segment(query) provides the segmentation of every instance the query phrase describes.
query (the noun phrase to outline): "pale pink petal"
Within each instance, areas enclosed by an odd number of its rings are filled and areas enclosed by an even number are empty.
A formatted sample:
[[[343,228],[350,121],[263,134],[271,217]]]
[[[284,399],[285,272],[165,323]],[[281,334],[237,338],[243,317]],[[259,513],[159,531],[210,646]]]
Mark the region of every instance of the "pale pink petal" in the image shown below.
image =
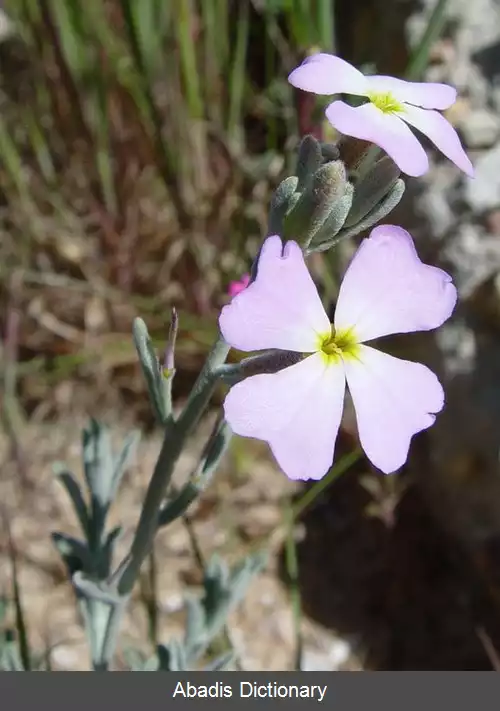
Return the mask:
[[[372,142],[379,146],[390,156],[403,172],[411,176],[419,176],[424,174],[428,168],[428,159],[424,150],[415,136],[405,123],[396,115],[384,113],[370,102],[354,108],[341,101],[335,101],[326,108],[326,115],[331,124],[339,131],[346,135]]]
[[[232,298],[245,289],[248,285],[250,281],[250,275],[244,274],[240,280],[230,282],[228,289],[228,295]]]
[[[419,258],[410,234],[398,226],[380,225],[372,231],[369,238],[363,240],[347,270],[340,288],[335,314],[334,325],[337,330],[344,331],[352,328],[357,339],[361,342],[391,334],[430,330],[440,326],[451,314],[457,301],[457,292],[449,275],[439,268],[423,264]]]
[[[465,152],[458,136],[455,130],[452,126],[441,114],[436,111],[426,110],[416,107],[407,105],[402,116],[403,119],[427,136],[441,152],[470,177],[473,177],[474,171],[472,164]]]
[[[388,76],[374,75],[367,78],[369,82],[370,90],[379,93],[390,93],[399,101],[429,109],[438,109],[443,110],[448,108],[456,101],[457,93],[455,88],[446,84],[438,83],[430,83],[410,82],[392,77]]]
[[[345,389],[345,376],[342,364],[328,366],[318,352],[275,374],[255,375],[231,387],[224,404],[225,417],[234,432],[242,436],[257,438],[268,442],[279,465],[290,479],[320,479],[326,474],[333,462],[334,448],[342,414]]]
[[[223,307],[219,320],[221,333],[229,345],[244,352],[273,348],[303,352],[314,352],[317,348],[319,335],[330,332],[330,323],[321,302],[315,285],[305,264],[303,254],[297,243],[290,241],[283,247],[280,237],[271,235],[264,243],[261,250],[256,280],[234,297],[230,304]]]
[[[359,95],[366,95],[368,84],[366,77],[354,67],[344,60],[336,56],[324,53],[317,53],[305,59],[303,63],[289,75],[288,80],[292,85],[305,91],[323,95],[330,95],[338,93],[345,93]]]
[[[426,366],[392,357],[368,346],[360,346],[359,360],[346,359],[345,366],[348,387],[352,397],[357,420],[360,443],[371,462],[384,473],[388,474],[400,468],[407,459],[410,442],[414,434],[431,426],[435,420],[435,414],[443,408],[444,402],[443,390],[436,376]]]

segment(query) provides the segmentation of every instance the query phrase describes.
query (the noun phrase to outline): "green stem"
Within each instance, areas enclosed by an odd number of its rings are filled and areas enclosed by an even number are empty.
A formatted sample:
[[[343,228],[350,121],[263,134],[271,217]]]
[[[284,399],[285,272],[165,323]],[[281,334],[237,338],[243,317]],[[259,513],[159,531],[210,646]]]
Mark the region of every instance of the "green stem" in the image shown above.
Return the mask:
[[[299,581],[299,572],[297,551],[294,528],[295,522],[291,505],[289,503],[285,516],[288,528],[285,547],[285,561],[288,579],[289,590],[291,601],[293,620],[295,645],[294,654],[294,669],[300,671],[302,658],[303,644],[301,626],[302,608],[302,604]]]
[[[118,592],[122,595],[130,595],[144,559],[150,552],[159,521],[159,515],[167,487],[173,473],[174,468],[189,436],[201,417],[210,399],[217,381],[216,368],[225,361],[230,347],[220,336],[212,349],[189,396],[183,411],[177,420],[167,424],[161,449],[147,492],[134,538],[129,553],[119,567]]]
[[[118,603],[112,606],[109,612],[107,623],[100,654],[100,659],[98,664],[94,663],[94,671],[108,671],[112,659],[114,654],[122,621],[128,601],[128,597],[125,597]],[[98,600],[88,600],[89,604],[96,604],[104,605]]]
[[[209,402],[218,379],[217,370],[225,361],[231,347],[224,340],[220,334],[219,337],[212,348],[193,388],[189,396],[184,409],[178,421],[178,424],[182,431],[184,438],[190,433],[199,420]]]
[[[309,488],[299,500],[295,504],[292,509],[292,520],[296,521],[303,513],[329,485],[333,483],[337,478],[351,467],[361,456],[361,450],[357,448],[350,453],[344,456],[338,463],[334,465],[324,477]]]

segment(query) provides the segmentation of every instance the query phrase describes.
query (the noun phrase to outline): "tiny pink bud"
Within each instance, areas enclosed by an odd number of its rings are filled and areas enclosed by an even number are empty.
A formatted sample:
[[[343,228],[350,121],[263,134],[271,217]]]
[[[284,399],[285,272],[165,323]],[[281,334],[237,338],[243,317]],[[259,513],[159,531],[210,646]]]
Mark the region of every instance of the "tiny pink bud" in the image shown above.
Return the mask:
[[[234,281],[231,282],[228,288],[228,295],[233,298],[247,287],[250,281],[250,275],[244,274],[240,280]]]

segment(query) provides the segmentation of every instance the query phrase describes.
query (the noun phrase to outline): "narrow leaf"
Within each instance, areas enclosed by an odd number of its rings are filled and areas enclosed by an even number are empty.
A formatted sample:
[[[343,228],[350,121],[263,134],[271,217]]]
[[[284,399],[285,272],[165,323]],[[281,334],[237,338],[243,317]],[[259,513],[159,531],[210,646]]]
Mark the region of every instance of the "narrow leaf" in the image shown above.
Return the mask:
[[[83,533],[88,541],[90,528],[88,509],[79,485],[73,474],[70,471],[64,470],[56,474],[57,477],[65,489],[72,503]]]

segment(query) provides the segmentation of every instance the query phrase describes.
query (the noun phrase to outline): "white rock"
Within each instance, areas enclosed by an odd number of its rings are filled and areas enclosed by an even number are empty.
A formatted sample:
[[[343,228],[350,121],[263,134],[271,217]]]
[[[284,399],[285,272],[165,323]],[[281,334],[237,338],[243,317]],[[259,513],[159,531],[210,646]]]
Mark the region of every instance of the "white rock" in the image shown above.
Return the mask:
[[[335,671],[342,668],[353,654],[352,648],[345,640],[339,639],[335,639],[332,643],[329,649],[322,650],[309,648],[307,647],[303,650],[301,662],[301,671]]]
[[[53,665],[63,670],[71,671],[78,667],[78,663],[80,659],[78,652],[72,647],[68,645],[61,645],[56,647],[52,650],[51,659]]]
[[[500,144],[488,151],[475,162],[475,179],[467,181],[465,192],[467,200],[473,209],[480,212],[500,206]]]
[[[470,148],[475,148],[488,147],[492,146],[500,135],[500,118],[494,113],[486,109],[476,109],[469,112],[461,122],[459,128],[461,129],[466,146]]]

